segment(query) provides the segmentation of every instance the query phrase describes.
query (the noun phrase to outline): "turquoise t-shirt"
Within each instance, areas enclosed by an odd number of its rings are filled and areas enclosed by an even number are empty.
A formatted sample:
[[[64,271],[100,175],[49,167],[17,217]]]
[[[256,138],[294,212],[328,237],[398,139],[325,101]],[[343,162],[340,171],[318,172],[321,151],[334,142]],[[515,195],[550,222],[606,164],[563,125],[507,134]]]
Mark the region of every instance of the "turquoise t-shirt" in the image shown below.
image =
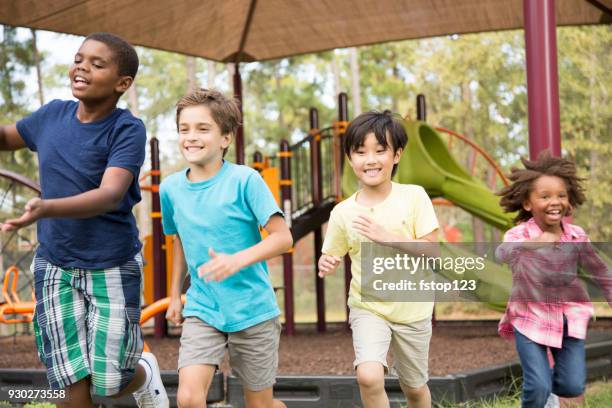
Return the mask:
[[[254,245],[261,241],[259,226],[265,226],[272,215],[282,213],[261,176],[251,168],[225,161],[218,173],[206,181],[194,183],[187,179],[188,169],[170,175],[161,183],[160,190],[163,229],[166,234],[176,234],[180,236],[191,280],[183,315],[197,317],[223,332],[239,331],[275,317],[280,314],[265,261],[253,264],[220,282],[206,282],[197,276],[197,268],[211,259],[207,251],[211,246],[216,253],[232,254]]]

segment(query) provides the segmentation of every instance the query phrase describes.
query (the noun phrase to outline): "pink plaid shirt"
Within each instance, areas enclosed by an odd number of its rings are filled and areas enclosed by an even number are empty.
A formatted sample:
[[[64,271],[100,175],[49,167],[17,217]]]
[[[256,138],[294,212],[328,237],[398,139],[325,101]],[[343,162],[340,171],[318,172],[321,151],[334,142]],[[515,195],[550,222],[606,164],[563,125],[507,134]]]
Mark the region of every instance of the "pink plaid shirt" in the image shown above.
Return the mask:
[[[496,255],[499,260],[509,263],[513,274],[513,287],[505,313],[499,324],[498,331],[501,336],[508,339],[513,339],[513,328],[536,343],[557,348],[562,347],[563,329],[563,315],[567,318],[568,336],[585,340],[588,323],[594,312],[585,288],[580,280],[576,279],[577,263],[581,263],[595,279],[603,291],[608,303],[612,303],[612,280],[610,271],[604,262],[594,254],[588,245],[575,246],[582,251],[572,251],[572,246],[560,246],[554,257],[548,251],[546,259],[536,251],[522,248],[517,245],[502,245],[496,249]],[[504,243],[521,242],[533,239],[541,235],[542,231],[532,218],[505,232]],[[588,243],[589,238],[581,227],[563,222],[563,232],[559,242]],[[548,301],[540,301],[544,296]],[[559,281],[561,285],[555,286]]]

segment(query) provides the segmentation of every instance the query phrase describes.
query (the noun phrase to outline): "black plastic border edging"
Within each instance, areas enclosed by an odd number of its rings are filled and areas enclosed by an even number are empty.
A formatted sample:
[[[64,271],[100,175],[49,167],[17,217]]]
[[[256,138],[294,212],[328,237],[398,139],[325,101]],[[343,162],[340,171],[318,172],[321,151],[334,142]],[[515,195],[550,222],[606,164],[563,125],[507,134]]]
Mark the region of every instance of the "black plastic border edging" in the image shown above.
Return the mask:
[[[312,408],[316,407],[345,408],[361,406],[358,385],[354,376],[279,376],[274,387],[275,398],[283,399],[288,408]],[[521,377],[521,369],[518,361],[506,364],[472,370],[442,377],[430,377],[429,384],[433,402],[438,403],[443,402],[453,404],[479,399],[489,399],[509,392],[513,383]],[[612,376],[612,340],[591,343],[586,345],[587,372],[589,381]],[[391,407],[405,406],[406,402],[397,377],[389,377],[384,381]],[[242,386],[237,378],[230,376],[227,380],[227,401],[230,405],[238,407],[244,406]]]
[[[319,407],[340,408],[359,407],[360,401],[358,385],[354,376],[278,376],[274,389],[275,397],[282,399],[289,408],[308,408]],[[429,383],[433,401],[454,404],[470,400],[491,398],[508,392],[510,385],[522,375],[518,361],[507,364],[467,371],[442,377],[431,377]],[[612,377],[612,339],[594,342],[586,345],[586,353],[588,380]],[[7,390],[14,389],[38,388],[43,389],[47,387],[45,370],[0,369],[0,400],[7,394]],[[227,403],[234,407],[244,407],[242,387],[237,378],[230,376],[227,380]],[[397,377],[388,377],[385,384],[392,408],[399,407],[406,404]],[[170,407],[176,407],[176,393],[178,385],[178,374],[173,371],[163,371],[162,378],[170,399]],[[208,396],[208,402],[224,401],[224,381],[221,373],[216,373]],[[95,402],[110,408],[122,408],[136,406],[131,396],[116,400],[105,398],[95,399]]]

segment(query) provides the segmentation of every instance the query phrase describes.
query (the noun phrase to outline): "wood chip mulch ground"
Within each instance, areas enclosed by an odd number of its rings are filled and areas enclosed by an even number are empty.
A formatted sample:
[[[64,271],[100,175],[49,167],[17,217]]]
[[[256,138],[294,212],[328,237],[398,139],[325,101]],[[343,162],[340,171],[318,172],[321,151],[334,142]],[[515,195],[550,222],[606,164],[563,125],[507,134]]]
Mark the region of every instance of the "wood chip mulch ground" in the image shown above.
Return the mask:
[[[430,376],[442,376],[467,370],[505,363],[518,359],[512,343],[501,338],[496,333],[496,322],[474,325],[459,326],[442,322],[434,328],[430,349]],[[312,330],[301,328],[295,336],[291,337],[283,335],[280,344],[279,374],[324,375],[353,375],[352,362],[354,357],[350,333],[340,325],[330,329],[325,333],[317,333]],[[44,368],[38,359],[32,335],[20,334],[21,335],[0,338],[0,368]],[[162,370],[176,370],[179,344],[179,337],[173,337],[157,340],[148,335],[145,339],[158,359]],[[589,329],[589,341],[599,341],[612,338],[612,320],[593,322]],[[227,372],[226,362],[221,368]]]

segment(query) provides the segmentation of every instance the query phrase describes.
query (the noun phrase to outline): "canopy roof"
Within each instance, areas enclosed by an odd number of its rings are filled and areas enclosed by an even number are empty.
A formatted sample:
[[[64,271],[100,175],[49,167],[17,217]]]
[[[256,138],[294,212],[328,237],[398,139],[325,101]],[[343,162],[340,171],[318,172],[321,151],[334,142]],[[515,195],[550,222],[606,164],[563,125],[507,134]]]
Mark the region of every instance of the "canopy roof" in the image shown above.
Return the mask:
[[[523,28],[523,0],[170,0],[0,0],[0,23],[81,35],[99,31],[106,31],[118,34],[134,44],[186,54],[224,62],[267,60],[332,49],[406,39],[422,38],[435,36]],[[599,24],[612,22],[611,14],[612,0],[556,0],[557,25]]]

